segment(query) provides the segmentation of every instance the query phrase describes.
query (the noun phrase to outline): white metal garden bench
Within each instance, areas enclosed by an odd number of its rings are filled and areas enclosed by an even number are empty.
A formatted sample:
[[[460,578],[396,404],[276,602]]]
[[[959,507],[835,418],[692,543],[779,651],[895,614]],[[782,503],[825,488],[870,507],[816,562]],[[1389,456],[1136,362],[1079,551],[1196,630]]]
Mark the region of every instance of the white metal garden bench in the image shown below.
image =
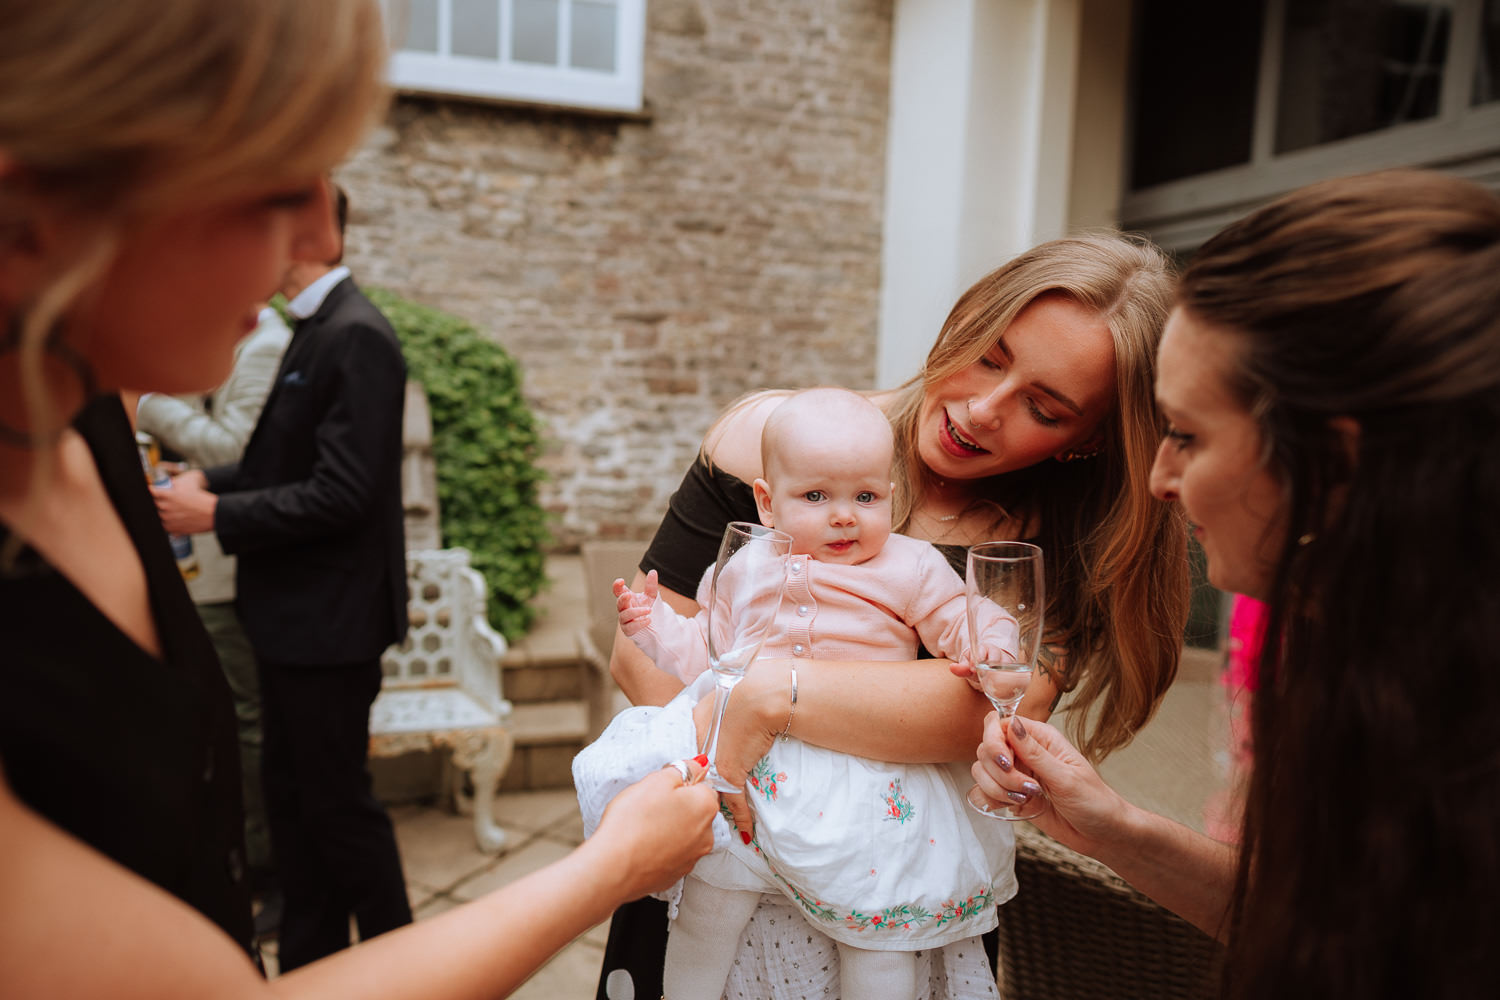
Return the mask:
[[[402,642],[389,648],[382,656],[383,684],[370,713],[370,756],[391,757],[414,751],[446,748],[451,751],[454,805],[462,814],[472,812],[476,842],[481,851],[497,852],[504,843],[504,833],[494,821],[492,809],[496,786],[511,761],[515,739],[509,725],[512,705],[502,697],[501,660],[507,649],[504,639],[489,626],[486,616],[486,586],[480,574],[470,567],[467,549],[410,550],[407,554],[409,632]],[[470,796],[463,787],[466,773],[473,790]]]

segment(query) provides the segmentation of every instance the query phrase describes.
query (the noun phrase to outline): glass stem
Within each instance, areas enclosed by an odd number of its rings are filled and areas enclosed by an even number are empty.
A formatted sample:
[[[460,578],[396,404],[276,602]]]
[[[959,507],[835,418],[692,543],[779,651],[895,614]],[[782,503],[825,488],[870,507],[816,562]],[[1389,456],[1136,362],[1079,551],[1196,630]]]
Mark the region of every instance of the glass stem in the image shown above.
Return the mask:
[[[717,768],[718,742],[721,724],[732,690],[743,677],[715,673],[715,706],[710,730],[705,742],[705,752],[709,759],[709,777],[716,790],[722,793],[734,793],[743,791],[721,777]]]

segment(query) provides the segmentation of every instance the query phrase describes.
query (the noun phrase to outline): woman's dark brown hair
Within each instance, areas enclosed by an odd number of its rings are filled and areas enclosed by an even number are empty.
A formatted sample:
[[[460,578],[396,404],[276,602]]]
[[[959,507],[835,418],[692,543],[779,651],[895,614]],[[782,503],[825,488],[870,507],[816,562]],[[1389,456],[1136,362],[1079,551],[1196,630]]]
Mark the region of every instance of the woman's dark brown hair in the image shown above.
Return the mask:
[[[1396,171],[1324,182],[1296,191],[1233,225],[1204,245],[1181,279],[1179,303],[1194,319],[1235,339],[1240,352],[1233,389],[1261,426],[1267,463],[1282,484],[1287,529],[1269,595],[1270,615],[1254,712],[1255,762],[1246,805],[1243,850],[1231,912],[1225,986],[1230,997],[1473,997],[1494,990],[1494,948],[1500,940],[1500,451],[1500,199],[1476,185],[1434,172]]]

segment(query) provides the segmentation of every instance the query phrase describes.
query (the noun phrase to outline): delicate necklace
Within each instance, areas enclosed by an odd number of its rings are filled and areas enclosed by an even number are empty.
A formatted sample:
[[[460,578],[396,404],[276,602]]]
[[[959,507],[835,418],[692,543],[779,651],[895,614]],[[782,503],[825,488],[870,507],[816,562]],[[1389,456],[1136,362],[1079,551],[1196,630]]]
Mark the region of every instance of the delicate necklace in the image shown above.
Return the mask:
[[[963,509],[950,514],[944,515],[929,514],[928,516],[939,522],[945,523],[954,521],[963,513]],[[946,480],[938,479],[935,484],[940,490],[947,486]]]

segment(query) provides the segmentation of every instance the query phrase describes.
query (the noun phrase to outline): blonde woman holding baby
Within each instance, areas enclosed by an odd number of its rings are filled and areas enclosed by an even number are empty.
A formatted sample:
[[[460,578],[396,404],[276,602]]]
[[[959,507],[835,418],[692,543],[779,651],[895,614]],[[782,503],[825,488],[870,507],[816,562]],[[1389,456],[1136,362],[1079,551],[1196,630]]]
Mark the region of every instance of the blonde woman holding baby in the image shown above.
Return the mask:
[[[1171,268],[1160,250],[1115,234],[1094,234],[1045,243],[996,268],[958,298],[917,378],[897,389],[869,394],[891,424],[894,440],[892,520],[895,530],[935,546],[958,568],[968,545],[997,538],[1033,541],[1047,551],[1048,653],[1020,712],[1044,719],[1067,691],[1082,747],[1096,759],[1123,745],[1151,716],[1175,674],[1187,608],[1186,532],[1180,514],[1153,501],[1145,481],[1163,425],[1152,398],[1154,352],[1170,302]],[[917,764],[970,760],[990,705],[942,660],[888,661],[823,659],[797,663],[799,695],[789,734],[810,744],[875,760]],[[764,392],[737,403],[708,432],[700,459],[689,469],[630,587],[641,593],[649,570],[658,571],[663,601],[686,616],[699,610],[692,596],[728,521],[759,519],[752,483],[763,476],[762,431],[786,392]],[[768,990],[775,999],[827,988],[838,979],[838,958],[828,937],[808,933],[790,904],[762,903],[743,938],[730,979],[730,996]],[[719,771],[742,783],[791,718],[790,661],[766,659],[736,689],[721,732]],[[646,901],[615,914],[599,994],[657,995],[665,951],[665,909]],[[994,979],[980,943],[968,939],[926,953],[918,975],[922,995],[953,996],[956,980]],[[622,634],[615,644],[611,670],[635,704],[666,704],[682,682],[660,669]],[[741,833],[753,833],[753,819],[743,796],[725,796]]]

